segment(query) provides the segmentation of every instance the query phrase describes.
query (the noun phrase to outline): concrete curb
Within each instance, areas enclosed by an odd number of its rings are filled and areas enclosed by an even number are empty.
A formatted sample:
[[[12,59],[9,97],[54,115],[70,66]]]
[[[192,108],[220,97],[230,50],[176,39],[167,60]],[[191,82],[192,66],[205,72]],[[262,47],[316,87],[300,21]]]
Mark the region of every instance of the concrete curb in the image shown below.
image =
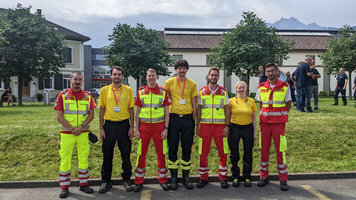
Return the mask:
[[[335,179],[352,178],[356,178],[356,172],[350,171],[352,172],[336,172],[314,173],[288,173],[288,180],[303,180],[326,179]],[[59,180],[40,180],[38,181],[0,181],[0,188],[31,188],[52,187],[59,187]],[[144,184],[158,184],[158,180],[157,177],[147,177]],[[89,179],[89,186],[101,186],[101,179]],[[112,178],[112,185],[122,185],[122,178]],[[209,182],[218,182],[219,180],[218,175],[210,175],[209,178]],[[275,181],[279,180],[278,178],[278,174],[269,174],[269,180]],[[190,177],[191,182],[195,183],[199,181],[200,176],[196,175]],[[251,177],[251,181],[259,181],[259,175],[254,173]],[[79,186],[79,179],[75,179],[71,181],[71,186]],[[228,181],[233,181],[229,176]],[[181,183],[181,177],[177,180]],[[134,183],[134,179],[131,179],[131,182]]]

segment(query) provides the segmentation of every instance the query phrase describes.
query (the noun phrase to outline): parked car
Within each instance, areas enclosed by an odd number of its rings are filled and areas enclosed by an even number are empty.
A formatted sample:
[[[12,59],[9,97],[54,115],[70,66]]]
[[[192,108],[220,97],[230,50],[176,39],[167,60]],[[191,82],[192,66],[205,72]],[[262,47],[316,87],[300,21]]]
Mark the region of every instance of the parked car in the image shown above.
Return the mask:
[[[88,91],[92,94],[93,97],[99,97],[100,93],[100,89],[96,88],[92,88]]]

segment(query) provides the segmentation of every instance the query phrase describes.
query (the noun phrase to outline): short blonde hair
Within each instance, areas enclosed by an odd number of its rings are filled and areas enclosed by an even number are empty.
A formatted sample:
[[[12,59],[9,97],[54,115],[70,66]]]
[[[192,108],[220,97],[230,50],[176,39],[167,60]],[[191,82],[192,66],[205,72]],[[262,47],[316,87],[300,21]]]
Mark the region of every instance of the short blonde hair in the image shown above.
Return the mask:
[[[246,94],[246,97],[245,102],[249,101],[248,100],[247,89],[247,84],[243,81],[238,81],[235,86],[235,92],[239,84],[241,84],[245,85],[246,89],[246,93],[245,91]],[[236,97],[237,99],[237,93],[236,91],[235,98],[236,103],[238,103]]]
[[[151,68],[149,68],[146,73],[147,76],[149,72],[154,73],[157,75],[157,73],[155,69]]]

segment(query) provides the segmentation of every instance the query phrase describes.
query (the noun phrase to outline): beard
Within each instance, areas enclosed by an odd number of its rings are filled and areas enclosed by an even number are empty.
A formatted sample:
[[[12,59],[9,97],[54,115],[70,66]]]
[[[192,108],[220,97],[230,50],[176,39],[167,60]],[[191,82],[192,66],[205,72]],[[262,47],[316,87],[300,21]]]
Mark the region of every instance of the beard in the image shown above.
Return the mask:
[[[216,80],[217,81],[213,80],[210,80],[210,83],[213,84],[217,84],[218,81]]]
[[[80,84],[75,84],[74,87],[76,89],[80,89]]]
[[[112,82],[115,83],[121,83],[121,82],[120,78],[119,80],[112,79]]]
[[[181,77],[184,77],[185,75],[185,73],[179,73],[180,78]]]

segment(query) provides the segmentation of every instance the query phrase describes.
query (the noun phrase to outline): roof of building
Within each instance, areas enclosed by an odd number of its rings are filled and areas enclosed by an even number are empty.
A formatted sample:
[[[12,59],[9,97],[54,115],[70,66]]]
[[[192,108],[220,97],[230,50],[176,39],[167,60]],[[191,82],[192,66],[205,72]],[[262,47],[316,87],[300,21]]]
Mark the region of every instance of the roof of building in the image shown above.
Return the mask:
[[[209,49],[218,45],[223,33],[231,29],[200,29],[178,28],[165,28],[164,35],[165,40],[171,44],[169,49],[183,49],[192,49],[190,50],[199,49]],[[294,40],[295,44],[292,46],[296,50],[326,50],[327,38],[328,36],[332,36],[337,34],[338,30],[303,30],[298,29],[294,30],[277,30],[277,33],[285,39],[289,38]]]
[[[71,30],[59,25],[47,20],[46,21],[46,25],[52,25],[54,27],[54,31],[60,34],[61,34],[65,35],[67,40],[69,40],[80,41],[85,42],[90,40],[90,37],[86,36],[83,35]],[[8,9],[0,8],[0,14],[6,11]]]

